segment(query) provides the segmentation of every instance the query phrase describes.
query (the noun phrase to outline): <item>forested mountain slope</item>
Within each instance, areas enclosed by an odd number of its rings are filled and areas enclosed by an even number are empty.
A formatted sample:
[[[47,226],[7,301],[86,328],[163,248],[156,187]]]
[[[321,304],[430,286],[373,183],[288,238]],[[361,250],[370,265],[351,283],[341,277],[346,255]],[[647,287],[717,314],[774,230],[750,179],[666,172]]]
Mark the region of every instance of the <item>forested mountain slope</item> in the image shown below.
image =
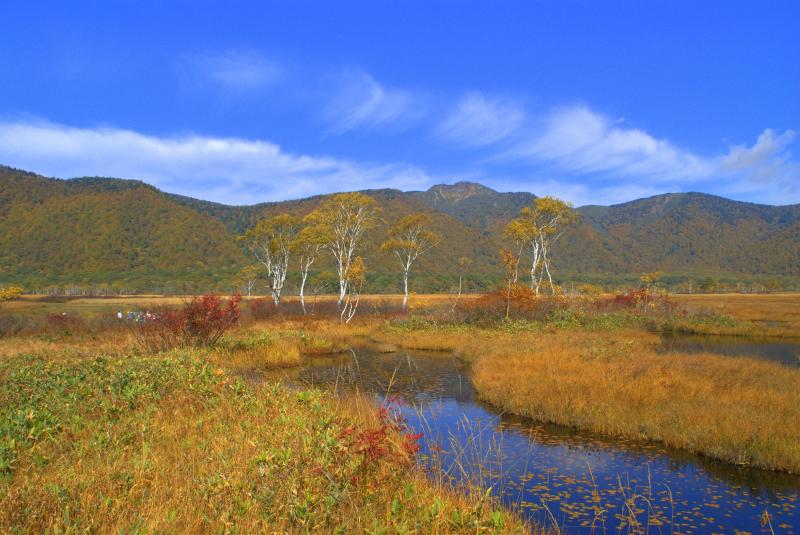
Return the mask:
[[[285,212],[303,215],[314,209],[325,196],[290,201],[235,207],[169,194],[138,181],[104,178],[54,179],[0,166],[0,280],[40,287],[50,284],[123,284],[141,290],[185,291],[227,287],[235,271],[250,261],[234,239],[261,218]],[[695,276],[705,274],[797,276],[800,263],[800,205],[776,207],[739,202],[704,194],[686,193],[661,195],[612,206],[586,206],[578,208],[582,222],[564,236],[552,256],[558,274],[575,279],[590,275],[632,275],[651,270]],[[502,230],[506,222],[536,198],[532,193],[500,193],[479,184],[464,182],[436,186],[426,191],[366,190],[381,206],[381,224],[371,230],[362,253],[366,260],[372,291],[395,291],[397,283],[395,259],[379,249],[388,226],[412,211],[429,213],[433,229],[444,237],[442,244],[419,262],[415,276],[419,290],[442,290],[452,286],[458,258],[464,255],[474,260],[470,270],[473,285],[492,284],[501,274],[497,251],[502,245]],[[332,267],[320,261],[318,270],[328,270]]]
[[[797,275],[800,268],[800,205],[775,207],[735,201],[701,193],[678,193],[661,195],[609,207],[587,206],[579,208],[584,228],[585,237],[603,244],[597,249],[608,253],[605,258],[589,254],[583,239],[565,238],[561,248],[564,262],[571,262],[576,270],[603,271],[609,268],[629,272],[638,272],[658,269],[671,272],[706,272]],[[615,259],[618,265],[610,264]]]
[[[206,279],[216,272],[233,269],[245,260],[224,224],[214,218],[175,203],[153,187],[134,181],[92,178],[69,180],[48,179],[0,167],[0,276],[13,276],[45,282],[87,282],[137,279],[146,283],[148,278],[167,278]]]

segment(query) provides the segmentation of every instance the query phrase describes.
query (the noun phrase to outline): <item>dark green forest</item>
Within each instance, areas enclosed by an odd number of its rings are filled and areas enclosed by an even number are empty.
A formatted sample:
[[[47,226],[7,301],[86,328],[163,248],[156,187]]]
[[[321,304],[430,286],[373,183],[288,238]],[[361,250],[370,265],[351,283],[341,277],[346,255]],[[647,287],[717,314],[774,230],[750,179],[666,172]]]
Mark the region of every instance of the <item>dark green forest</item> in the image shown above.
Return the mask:
[[[139,181],[105,178],[52,179],[0,165],[0,284],[16,284],[31,292],[127,292],[182,293],[234,290],[237,270],[252,262],[235,238],[263,218],[285,212],[305,216],[323,200],[324,196],[249,206],[230,206],[169,194]],[[552,253],[556,277],[562,283],[576,285],[587,282],[611,287],[635,282],[643,271],[664,271],[664,282],[673,289],[794,289],[800,287],[800,205],[772,206],[745,203],[699,193],[663,194],[618,205],[579,207],[580,223],[565,234]],[[437,185],[426,191],[367,190],[381,207],[381,223],[369,233],[362,253],[368,269],[367,289],[371,292],[397,292],[400,287],[399,269],[394,258],[379,249],[390,226],[409,213],[422,212],[431,216],[431,229],[444,237],[440,245],[420,259],[411,275],[412,289],[419,293],[450,291],[457,285],[458,257],[473,259],[466,277],[468,292],[495,286],[503,276],[499,255],[504,225],[536,197],[530,193],[500,193],[479,184],[462,182],[451,185]],[[333,279],[330,264],[321,259],[313,273],[312,288],[325,292]]]

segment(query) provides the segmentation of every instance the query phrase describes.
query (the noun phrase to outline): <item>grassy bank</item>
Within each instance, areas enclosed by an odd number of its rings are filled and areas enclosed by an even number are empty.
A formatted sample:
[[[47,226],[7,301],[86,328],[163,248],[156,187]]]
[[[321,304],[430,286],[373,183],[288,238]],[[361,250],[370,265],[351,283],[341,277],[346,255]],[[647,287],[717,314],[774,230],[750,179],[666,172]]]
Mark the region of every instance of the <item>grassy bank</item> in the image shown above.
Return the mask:
[[[290,391],[277,384],[257,388],[238,381],[196,352],[181,350],[161,355],[71,359],[17,356],[0,360],[0,532],[75,532],[79,531],[130,532],[317,532],[521,532],[527,528],[491,502],[439,488],[412,467],[407,443],[397,431],[387,430],[370,405],[355,401],[338,402],[317,391]]]
[[[621,437],[660,441],[668,445],[733,463],[796,473],[800,470],[800,371],[777,364],[746,358],[730,358],[712,355],[661,355],[654,353],[658,338],[642,331],[622,331],[605,333],[581,332],[464,337],[455,347],[475,360],[473,380],[481,398],[507,411],[541,420]]]
[[[720,294],[676,295],[672,297],[679,306],[691,312],[710,313],[733,320],[714,326],[700,326],[696,330],[713,334],[723,334],[782,337],[800,337],[800,293],[784,293],[782,294]]]

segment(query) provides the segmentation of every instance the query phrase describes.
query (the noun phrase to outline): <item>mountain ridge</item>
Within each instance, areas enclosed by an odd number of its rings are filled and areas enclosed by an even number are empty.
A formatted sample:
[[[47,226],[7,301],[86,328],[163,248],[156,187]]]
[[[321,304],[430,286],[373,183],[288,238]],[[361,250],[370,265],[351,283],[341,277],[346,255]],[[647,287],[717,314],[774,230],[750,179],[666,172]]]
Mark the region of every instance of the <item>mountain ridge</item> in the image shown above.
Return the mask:
[[[234,206],[167,193],[139,180],[97,177],[57,179],[0,165],[0,280],[42,285],[48,283],[137,281],[138,286],[162,287],[166,284],[219,285],[249,260],[234,239],[260,219],[285,211],[303,216],[329,195],[318,195],[301,199]],[[576,208],[582,222],[567,232],[552,254],[559,277],[578,279],[592,274],[631,275],[652,269],[689,276],[714,273],[747,276],[797,276],[800,263],[800,204],[775,206],[737,201],[699,192],[662,194],[612,205],[587,205]],[[363,190],[381,204],[385,225],[373,231],[363,251],[376,288],[392,290],[396,269],[390,257],[378,250],[387,226],[410,212],[428,212],[434,230],[445,236],[444,246],[421,260],[415,276],[430,290],[449,288],[460,256],[472,257],[474,285],[491,285],[499,279],[502,270],[497,255],[505,223],[537,197],[531,192],[499,192],[477,182],[440,183],[422,192],[387,189]]]

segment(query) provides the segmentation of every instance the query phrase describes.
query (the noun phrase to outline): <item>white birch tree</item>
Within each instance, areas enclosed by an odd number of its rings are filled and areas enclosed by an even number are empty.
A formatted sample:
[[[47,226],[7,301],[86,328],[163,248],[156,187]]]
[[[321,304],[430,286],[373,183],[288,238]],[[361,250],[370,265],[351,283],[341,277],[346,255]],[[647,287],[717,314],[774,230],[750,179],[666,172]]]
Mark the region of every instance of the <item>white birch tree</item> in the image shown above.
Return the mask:
[[[325,246],[325,230],[318,225],[307,225],[299,232],[292,245],[292,249],[298,257],[301,280],[300,279],[299,294],[303,314],[306,314],[305,293],[305,288],[308,278],[309,270]]]
[[[255,265],[248,265],[241,269],[237,274],[234,281],[237,286],[245,291],[247,297],[251,297],[259,278],[259,267]]]
[[[348,279],[347,292],[343,298],[340,310],[340,322],[347,324],[352,320],[357,310],[360,300],[361,293],[365,279],[366,271],[362,258],[358,256],[352,260],[348,274]]]
[[[564,234],[568,227],[575,224],[579,221],[579,217],[572,204],[550,196],[537,198],[534,202],[533,208],[539,217],[538,231],[539,237],[539,251],[542,268],[548,279],[551,293],[555,294],[555,286],[553,282],[550,266],[550,259],[549,255],[552,247]],[[537,295],[539,292],[539,286],[543,280],[540,274],[536,289]]]
[[[364,233],[375,224],[379,210],[377,203],[373,198],[357,192],[339,194],[328,198],[322,202],[319,208],[306,217],[306,222],[310,225],[317,225],[324,235],[324,246],[332,256],[336,266],[339,285],[339,292],[337,306],[341,312],[351,281],[350,272],[357,252],[361,246]]]
[[[299,231],[300,225],[300,218],[287,214],[282,214],[261,221],[240,238],[256,259],[266,270],[273,300],[276,306],[280,305],[281,295],[289,268],[291,247]]]
[[[512,249],[505,252],[504,261],[508,271],[510,283],[514,285],[518,284],[519,274],[519,266],[526,246],[534,235],[535,231],[528,220],[521,218],[517,218],[510,221],[506,226],[504,230],[504,237],[512,243]]]
[[[382,244],[382,249],[395,254],[400,263],[402,271],[404,295],[403,308],[407,309],[409,292],[408,283],[409,273],[413,264],[419,256],[425,253],[438,244],[440,240],[439,236],[427,228],[431,223],[430,217],[425,214],[410,214],[401,219],[389,232],[389,239]]]
[[[505,235],[514,242],[517,248],[522,241],[522,247],[527,249],[530,255],[531,262],[530,275],[530,285],[538,295],[546,276],[552,293],[555,293],[555,286],[552,278],[549,255],[552,247],[563,235],[567,227],[578,222],[578,216],[571,204],[553,197],[545,196],[536,199],[530,207],[524,207],[520,212],[519,217],[511,221],[506,228]]]
[[[458,259],[458,285],[457,302],[461,298],[463,286],[463,278],[472,262],[471,258],[463,256]]]

